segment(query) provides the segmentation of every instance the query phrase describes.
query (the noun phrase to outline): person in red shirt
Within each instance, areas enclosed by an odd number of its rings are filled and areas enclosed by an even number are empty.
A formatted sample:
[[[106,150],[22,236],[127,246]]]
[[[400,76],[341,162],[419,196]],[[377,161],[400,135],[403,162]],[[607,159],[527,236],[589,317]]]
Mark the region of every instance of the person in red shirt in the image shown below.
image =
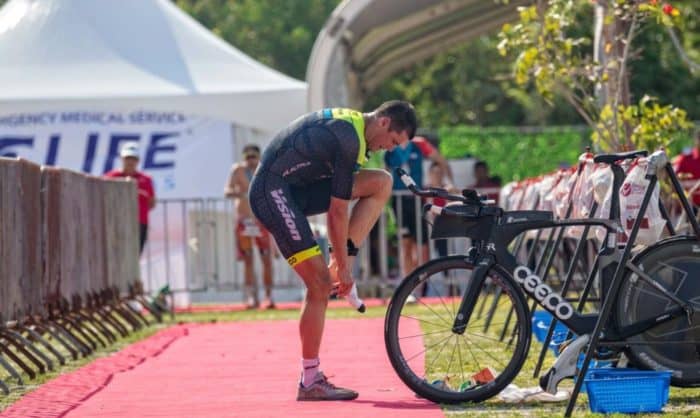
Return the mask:
[[[139,161],[139,149],[137,143],[127,143],[120,149],[120,155],[122,163],[122,168],[113,170],[105,173],[105,177],[112,178],[124,177],[129,178],[136,182],[138,194],[139,221],[140,227],[140,252],[142,252],[144,246],[147,238],[148,228],[148,213],[156,206],[155,194],[151,177],[144,173],[137,170]]]
[[[678,156],[674,159],[673,166],[675,171],[680,179],[684,189],[689,190],[693,189],[697,182],[700,181],[700,128],[695,133],[695,146],[690,152]],[[692,195],[692,204],[697,207],[700,206],[700,188],[695,188],[695,189]]]

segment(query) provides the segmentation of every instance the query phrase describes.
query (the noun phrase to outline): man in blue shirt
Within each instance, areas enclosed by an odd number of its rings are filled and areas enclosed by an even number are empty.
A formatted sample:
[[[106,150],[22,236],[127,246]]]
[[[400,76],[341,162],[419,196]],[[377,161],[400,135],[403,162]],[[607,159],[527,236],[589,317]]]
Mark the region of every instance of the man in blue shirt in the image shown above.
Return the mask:
[[[422,261],[427,261],[429,257],[429,249],[427,245],[427,226],[420,211],[416,212],[416,199],[411,193],[392,198],[392,205],[396,217],[403,250],[403,270],[401,274],[405,276],[417,267],[419,246],[422,253]],[[402,167],[414,180],[418,185],[423,186],[423,162],[425,158],[432,160],[441,166],[449,179],[448,189],[452,188],[453,180],[452,173],[446,160],[432,144],[424,136],[417,136],[405,144],[385,153],[384,158],[385,164],[394,177],[393,182],[393,192],[405,191],[406,187],[394,171],[396,167]],[[420,243],[418,237],[419,226],[421,231]],[[402,204],[399,212],[399,200]],[[423,206],[419,201],[419,208]]]

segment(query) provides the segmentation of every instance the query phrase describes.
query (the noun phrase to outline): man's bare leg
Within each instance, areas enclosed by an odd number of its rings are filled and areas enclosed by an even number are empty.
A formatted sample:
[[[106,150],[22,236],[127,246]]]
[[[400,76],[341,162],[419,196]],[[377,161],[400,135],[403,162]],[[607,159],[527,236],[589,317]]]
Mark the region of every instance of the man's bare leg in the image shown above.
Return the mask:
[[[254,273],[255,275],[253,257],[252,251],[248,250],[243,252],[244,272],[244,280],[247,308],[256,308],[259,304],[257,293],[257,286],[256,288]]]
[[[306,260],[294,267],[296,272],[302,277],[307,288],[305,299],[303,304],[299,328],[302,346],[302,385],[298,388],[297,400],[304,401],[331,400],[351,400],[357,398],[357,392],[330,384],[320,371],[319,353],[325,320],[325,316],[331,284],[330,272],[322,255],[317,255]]]
[[[391,194],[392,182],[392,178],[390,174],[384,170],[378,169],[362,169],[355,175],[352,192],[352,200],[358,199],[352,210],[350,217],[348,231],[348,238],[352,240],[355,245],[358,249],[377,221],[383,209]],[[348,263],[351,267],[354,262],[354,257],[349,257]]]
[[[274,308],[274,303],[272,297],[273,282],[272,265],[272,255],[270,250],[265,251],[261,252],[261,256],[263,271],[263,281],[265,289],[266,304],[265,308]]]
[[[412,237],[408,236],[404,236],[401,240],[401,244],[403,247],[403,266],[404,270],[402,273],[404,277],[411,273],[416,267],[416,245],[415,241]]]
[[[352,209],[352,213],[350,217],[348,233],[349,238],[359,247],[369,233],[371,229],[377,221],[383,209],[391,194],[392,182],[392,178],[390,174],[384,170],[378,169],[362,169],[355,175],[352,193],[352,199],[359,199]]]
[[[295,270],[305,283],[307,290],[302,307],[301,317],[299,326],[302,348],[302,355],[304,359],[311,359],[318,358],[325,320],[325,314],[328,302],[328,297],[331,290],[331,283],[330,272],[322,256],[318,255],[310,258],[294,267]]]

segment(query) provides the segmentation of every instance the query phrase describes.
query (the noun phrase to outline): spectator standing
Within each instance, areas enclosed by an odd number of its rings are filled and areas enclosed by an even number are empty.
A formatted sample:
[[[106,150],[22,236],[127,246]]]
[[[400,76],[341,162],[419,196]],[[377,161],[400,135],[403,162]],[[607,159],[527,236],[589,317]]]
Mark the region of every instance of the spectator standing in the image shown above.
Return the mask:
[[[694,146],[689,152],[679,155],[674,159],[673,166],[675,171],[681,180],[682,187],[687,190],[691,190],[700,179],[700,128],[698,128],[695,133],[694,138]],[[691,203],[696,207],[700,206],[700,188],[696,188],[692,196]]]
[[[432,187],[449,189],[449,185],[447,185],[445,181],[446,175],[442,166],[437,161],[433,161],[429,169],[427,186]],[[446,239],[440,239],[434,241],[435,248],[439,256],[443,257],[447,255],[448,251]],[[444,198],[435,197],[431,199],[430,203],[436,206],[444,207],[447,202]]]
[[[140,232],[140,254],[142,251],[148,236],[148,227],[149,211],[155,207],[156,201],[152,178],[143,172],[138,171],[139,157],[139,150],[138,143],[134,142],[124,143],[120,151],[122,165],[121,169],[116,169],[105,173],[105,177],[110,178],[129,178],[136,182],[138,194],[138,201]]]
[[[423,160],[427,158],[438,164],[449,179],[451,185],[453,182],[452,173],[446,160],[439,152],[425,137],[417,136],[405,144],[385,153],[384,160],[387,167],[393,174],[393,191],[405,191],[406,187],[394,171],[397,167],[403,168],[414,180],[418,185],[423,186]],[[396,215],[397,223],[399,222],[398,201],[401,201],[401,221],[398,226],[403,252],[403,270],[401,274],[405,276],[416,268],[418,264],[418,251],[422,252],[422,260],[426,262],[429,258],[429,249],[427,245],[427,226],[420,213],[416,213],[416,205],[414,195],[395,196],[392,199],[392,206]],[[421,239],[418,243],[418,228],[421,228]]]
[[[243,161],[236,163],[232,166],[228,181],[225,190],[225,196],[234,200],[235,210],[237,215],[236,238],[238,258],[244,261],[245,291],[248,309],[253,309],[259,306],[257,283],[255,276],[253,253],[254,243],[258,247],[263,267],[263,281],[265,289],[265,300],[263,307],[267,309],[274,309],[275,305],[272,297],[273,279],[271,248],[271,240],[269,232],[253,215],[248,198],[248,192],[249,186],[260,160],[260,149],[257,145],[249,144],[243,148]]]

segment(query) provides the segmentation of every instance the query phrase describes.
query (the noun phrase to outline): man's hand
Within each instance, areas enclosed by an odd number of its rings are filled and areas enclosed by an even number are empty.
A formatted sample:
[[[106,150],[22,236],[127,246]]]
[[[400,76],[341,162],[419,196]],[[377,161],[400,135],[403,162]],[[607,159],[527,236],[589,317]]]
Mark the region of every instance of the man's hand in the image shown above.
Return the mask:
[[[333,292],[339,296],[344,297],[349,294],[354,283],[348,267],[339,267],[335,259],[332,255],[328,266],[333,284]]]

